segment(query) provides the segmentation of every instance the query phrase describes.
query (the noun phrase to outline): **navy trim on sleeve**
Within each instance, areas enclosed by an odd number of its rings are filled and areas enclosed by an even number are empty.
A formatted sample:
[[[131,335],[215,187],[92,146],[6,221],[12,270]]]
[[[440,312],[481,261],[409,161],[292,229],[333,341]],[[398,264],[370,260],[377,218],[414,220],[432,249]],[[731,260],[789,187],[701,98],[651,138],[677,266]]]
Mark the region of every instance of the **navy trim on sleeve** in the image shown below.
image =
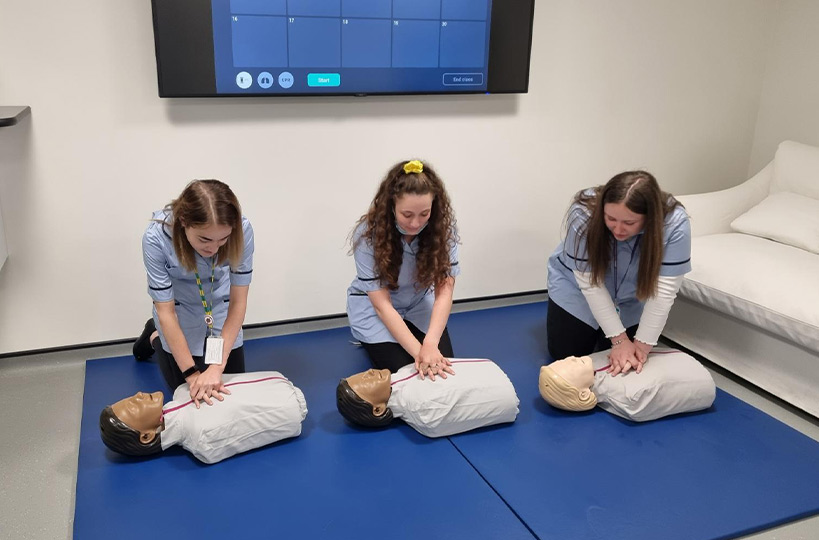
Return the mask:
[[[349,293],[349,296],[367,296],[367,293],[360,292],[358,293]]]
[[[573,270],[567,266],[565,262],[558,256],[557,259],[560,263],[563,266],[568,270],[571,272],[573,272]]]
[[[457,262],[451,263],[451,266],[455,266],[459,265],[459,261],[455,261]]]
[[[151,287],[149,286],[150,289],[156,291],[160,291],[167,290],[172,288],[172,285],[169,285],[169,286],[161,288],[157,288]]]
[[[672,266],[686,264],[690,262],[691,258],[685,259],[687,260],[676,262],[662,262],[661,264],[665,266]]]
[[[378,277],[368,278],[362,278],[357,276],[357,279],[361,281],[367,282],[370,281],[374,281],[379,279]]]
[[[252,269],[248,271],[239,272],[235,272],[231,271],[231,274],[236,275],[244,275],[251,274],[253,271],[253,269]]]

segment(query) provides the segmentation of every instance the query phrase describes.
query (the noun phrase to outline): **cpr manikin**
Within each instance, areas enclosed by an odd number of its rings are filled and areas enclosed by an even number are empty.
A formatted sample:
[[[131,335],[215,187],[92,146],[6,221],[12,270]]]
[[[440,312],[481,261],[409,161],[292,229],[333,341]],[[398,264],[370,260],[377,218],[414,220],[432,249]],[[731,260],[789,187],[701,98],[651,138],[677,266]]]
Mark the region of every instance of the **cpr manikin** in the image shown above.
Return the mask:
[[[174,393],[174,400],[163,406],[163,392],[145,393],[140,392],[105,408],[100,415],[100,430],[102,439],[106,446],[116,452],[137,457],[157,453],[179,443],[203,463],[215,463],[237,454],[287,438],[301,434],[301,424],[307,413],[307,409],[303,393],[277,371],[223,375],[223,381],[232,394],[225,395],[223,401],[214,400],[213,405],[202,404],[198,409],[190,399],[188,385],[180,385]]]
[[[706,409],[711,406],[715,398],[715,385],[708,371],[690,355],[671,349],[655,348],[649,355],[640,373],[632,372],[611,377],[607,372],[609,351],[601,351],[585,357],[569,357],[541,367],[538,387],[542,396],[551,406],[570,411],[583,411],[591,409],[597,405],[608,412],[633,421],[649,421],[669,415]]]
[[[372,369],[341,380],[337,388],[337,407],[342,416],[352,423],[370,427],[381,427],[390,424],[394,418],[400,418],[420,433],[429,437],[447,436],[486,426],[514,421],[518,413],[519,401],[513,386],[504,372],[490,359],[451,359],[456,374],[444,379],[421,378],[411,363],[392,374],[386,369],[378,370]]]

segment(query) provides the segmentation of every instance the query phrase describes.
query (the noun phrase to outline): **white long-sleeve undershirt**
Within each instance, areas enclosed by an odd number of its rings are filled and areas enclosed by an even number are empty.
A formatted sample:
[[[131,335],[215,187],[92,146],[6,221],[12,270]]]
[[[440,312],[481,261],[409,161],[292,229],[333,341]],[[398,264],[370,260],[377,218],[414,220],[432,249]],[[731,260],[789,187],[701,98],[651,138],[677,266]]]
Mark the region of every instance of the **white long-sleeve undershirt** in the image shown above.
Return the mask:
[[[648,299],[645,304],[639,323],[636,339],[650,345],[655,345],[665,325],[670,310],[685,276],[679,276],[659,276],[657,295]],[[624,333],[625,328],[620,318],[613,301],[607,289],[603,287],[591,285],[591,274],[574,271],[575,278],[581,291],[584,296],[595,319],[608,339]]]

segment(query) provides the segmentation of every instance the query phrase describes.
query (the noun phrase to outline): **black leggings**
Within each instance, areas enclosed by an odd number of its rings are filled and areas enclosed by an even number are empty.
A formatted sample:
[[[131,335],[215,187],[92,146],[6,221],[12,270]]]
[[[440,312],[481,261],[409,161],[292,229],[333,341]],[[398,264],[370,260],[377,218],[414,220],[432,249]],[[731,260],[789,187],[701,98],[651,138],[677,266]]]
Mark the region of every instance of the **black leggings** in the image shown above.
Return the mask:
[[[547,343],[549,353],[553,360],[559,360],[571,356],[585,356],[597,351],[611,348],[610,340],[606,338],[602,328],[593,328],[586,323],[575,317],[556,304],[553,300],[549,300],[547,315]],[[639,325],[634,325],[626,330],[628,337],[633,340]]]
[[[186,382],[172,354],[164,350],[161,344],[160,338],[158,336],[153,340],[152,345],[157,355],[157,362],[164,379],[169,387],[174,390],[180,385]],[[226,361],[224,373],[245,373],[245,367],[244,350],[243,345],[231,351]],[[193,359],[200,372],[204,372],[208,366],[205,364],[203,356],[192,356]]]
[[[366,351],[374,368],[377,369],[388,369],[391,373],[395,373],[399,369],[408,364],[415,363],[413,358],[400,344],[393,342],[367,343],[361,342],[362,345]],[[444,357],[450,358],[455,357],[447,327],[442,334],[439,344],[439,350]],[[404,319],[406,325],[418,341],[422,343],[426,335],[410,322]]]

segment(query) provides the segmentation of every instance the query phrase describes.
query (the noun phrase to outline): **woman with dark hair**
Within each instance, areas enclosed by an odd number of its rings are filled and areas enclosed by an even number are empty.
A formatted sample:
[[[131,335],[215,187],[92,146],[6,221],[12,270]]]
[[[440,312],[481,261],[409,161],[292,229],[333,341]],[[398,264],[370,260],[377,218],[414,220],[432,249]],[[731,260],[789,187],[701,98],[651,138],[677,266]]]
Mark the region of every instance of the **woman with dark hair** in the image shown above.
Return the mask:
[[[614,375],[634,369],[639,372],[663,330],[669,312],[685,274],[691,270],[691,236],[689,219],[682,205],[671,195],[662,191],[654,177],[646,171],[627,171],[615,176],[605,184],[578,192],[567,214],[565,238],[549,258],[548,267],[549,304],[547,318],[548,349],[553,359],[588,355],[595,351],[611,348],[609,372]]]
[[[454,356],[446,325],[451,309],[455,277],[459,274],[458,257],[458,237],[449,197],[440,178],[428,164],[415,160],[396,164],[382,181],[367,213],[361,217],[350,237],[357,274],[348,290],[347,312],[353,336],[361,342],[375,368],[395,371],[409,363],[414,363],[420,374],[432,377],[455,373],[447,359]]]
[[[237,198],[227,185],[217,180],[195,180],[188,185],[179,196],[162,210],[155,212],[142,240],[143,257],[148,279],[148,292],[154,303],[153,318],[148,320],[142,334],[134,345],[133,352],[137,360],[146,360],[156,351],[161,372],[169,387],[173,390],[183,383],[189,383],[191,397],[198,407],[201,400],[211,405],[211,398],[222,400],[222,394],[230,394],[222,382],[222,373],[240,373],[245,371],[242,326],[246,311],[248,289],[251,281],[254,246],[253,231],[249,221],[243,217]]]

